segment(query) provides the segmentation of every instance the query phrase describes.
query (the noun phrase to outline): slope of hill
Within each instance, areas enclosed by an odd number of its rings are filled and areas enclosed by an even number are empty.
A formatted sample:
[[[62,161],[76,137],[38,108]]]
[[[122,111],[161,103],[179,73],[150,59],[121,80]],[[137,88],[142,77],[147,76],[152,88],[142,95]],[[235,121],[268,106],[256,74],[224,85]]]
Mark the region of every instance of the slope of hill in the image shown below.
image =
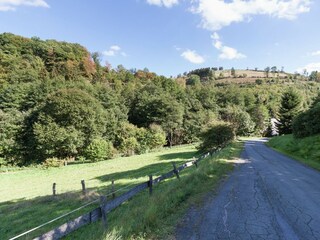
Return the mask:
[[[289,87],[295,88],[302,97],[303,108],[308,108],[319,89],[318,83],[296,81],[289,78],[282,79],[285,75],[279,73],[279,79],[264,79],[261,83],[247,84],[249,80],[263,76],[263,72],[247,70],[234,70],[215,71],[211,68],[197,69],[178,79],[167,78],[145,70],[129,70],[120,65],[115,68],[101,65],[98,52],[90,54],[83,46],[78,44],[31,38],[26,38],[8,33],[0,34],[0,165],[56,164],[73,161],[86,160],[97,161],[111,158],[118,154],[125,156],[144,153],[154,148],[164,145],[174,145],[199,141],[200,133],[213,123],[221,120],[233,123],[236,133],[246,135],[255,134],[266,135],[270,118],[275,117],[279,109],[282,93]],[[248,81],[242,85],[219,83],[228,79],[237,83],[242,80]],[[216,74],[225,75],[223,80],[215,80]],[[231,74],[243,78],[230,78]],[[291,83],[284,87],[283,82]]]
[[[304,138],[295,138],[291,135],[281,136],[272,138],[267,144],[271,147],[298,160],[299,161],[316,169],[320,171],[320,135],[316,135]]]

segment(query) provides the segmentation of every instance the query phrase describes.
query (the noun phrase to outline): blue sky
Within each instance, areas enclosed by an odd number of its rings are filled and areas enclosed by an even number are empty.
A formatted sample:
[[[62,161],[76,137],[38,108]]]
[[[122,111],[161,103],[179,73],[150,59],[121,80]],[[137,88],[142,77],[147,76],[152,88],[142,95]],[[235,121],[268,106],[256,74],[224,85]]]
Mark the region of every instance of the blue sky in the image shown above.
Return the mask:
[[[43,39],[54,39],[79,43],[85,46],[91,52],[97,51],[101,53],[103,63],[107,61],[114,67],[122,63],[128,69],[135,68],[142,69],[146,67],[151,71],[167,76],[179,74],[196,68],[222,66],[226,68],[236,67],[236,69],[255,68],[263,69],[267,66],[283,67],[287,72],[320,70],[320,32],[317,27],[320,20],[320,2],[315,0],[172,0],[52,0],[0,0],[0,32],[9,32],[27,37],[37,36]]]

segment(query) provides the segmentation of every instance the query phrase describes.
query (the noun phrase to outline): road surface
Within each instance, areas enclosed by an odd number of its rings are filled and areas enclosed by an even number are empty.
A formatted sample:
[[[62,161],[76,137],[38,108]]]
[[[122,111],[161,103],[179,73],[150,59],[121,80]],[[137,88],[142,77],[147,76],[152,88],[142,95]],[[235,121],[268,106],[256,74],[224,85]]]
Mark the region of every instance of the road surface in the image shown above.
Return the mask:
[[[205,201],[204,206],[190,209],[176,230],[176,239],[180,240],[195,239],[230,239],[234,240],[249,239],[279,239],[294,240],[298,239],[307,240],[320,239],[320,172],[305,166],[296,161],[276,152],[265,146],[263,140],[253,140],[246,142],[241,158],[242,162],[221,187],[217,195],[210,197]]]

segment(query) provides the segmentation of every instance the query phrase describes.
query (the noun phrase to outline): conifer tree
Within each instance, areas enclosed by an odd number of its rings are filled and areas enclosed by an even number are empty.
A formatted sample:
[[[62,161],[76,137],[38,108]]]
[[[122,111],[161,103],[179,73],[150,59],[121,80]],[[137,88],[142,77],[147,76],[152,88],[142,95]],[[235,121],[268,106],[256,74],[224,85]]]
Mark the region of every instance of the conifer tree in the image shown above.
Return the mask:
[[[299,94],[294,90],[291,88],[285,92],[283,93],[279,112],[279,121],[280,123],[278,124],[279,134],[291,134],[292,132],[292,124],[293,120],[298,114],[301,108],[301,98]]]

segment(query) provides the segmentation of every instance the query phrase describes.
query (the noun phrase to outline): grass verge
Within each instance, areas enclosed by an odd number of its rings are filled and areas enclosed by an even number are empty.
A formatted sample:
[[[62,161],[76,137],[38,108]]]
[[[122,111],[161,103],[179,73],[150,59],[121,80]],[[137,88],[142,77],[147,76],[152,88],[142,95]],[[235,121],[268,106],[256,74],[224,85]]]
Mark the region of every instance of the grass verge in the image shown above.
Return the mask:
[[[311,167],[320,171],[320,135],[317,135],[300,139],[293,138],[293,135],[285,135],[283,136],[275,137],[270,140],[267,145],[274,149],[291,157]]]
[[[193,157],[196,153],[194,146],[183,146],[178,148],[163,150],[159,152],[124,158],[115,159],[99,163],[74,165],[61,168],[44,170],[40,169],[30,169],[2,174],[0,178],[0,187],[4,184],[11,184],[11,188],[5,194],[0,202],[0,238],[7,239],[63,214],[97,198],[99,194],[108,194],[111,179],[118,179],[116,189],[133,184],[148,180],[148,175],[157,172],[164,173],[172,169],[172,160],[179,165]],[[201,201],[203,194],[213,189],[224,176],[232,169],[232,165],[224,160],[239,156],[243,144],[238,142],[220,152],[219,154],[201,162],[198,169],[190,168],[181,172],[181,181],[174,178],[166,180],[155,187],[153,196],[149,197],[148,191],[143,192],[108,215],[108,231],[105,231],[100,222],[84,227],[67,237],[70,239],[167,239],[173,231],[176,223],[190,205]],[[54,228],[98,206],[97,203],[46,226],[20,239],[30,239]],[[58,185],[66,184],[71,190],[54,197],[50,195],[50,187],[53,179],[59,181]],[[89,180],[89,187],[87,196],[82,196],[80,189],[80,182],[82,178]],[[23,193],[23,188],[14,185],[21,184],[25,188]],[[16,198],[23,194],[28,197]],[[40,197],[33,198],[34,193]],[[77,177],[77,181],[71,180]],[[3,201],[3,198],[11,200]]]
[[[243,144],[240,142],[236,142],[221,151],[217,154],[204,160],[200,163],[198,168],[189,168],[181,172],[181,176],[180,180],[173,178],[166,180],[155,187],[153,195],[150,197],[147,191],[143,192],[112,212],[107,216],[108,220],[108,231],[104,230],[100,222],[92,224],[80,229],[66,238],[69,239],[164,239],[171,239],[173,233],[176,225],[183,215],[191,205],[201,203],[205,194],[216,189],[220,181],[233,169],[233,165],[227,161],[239,157]]]

